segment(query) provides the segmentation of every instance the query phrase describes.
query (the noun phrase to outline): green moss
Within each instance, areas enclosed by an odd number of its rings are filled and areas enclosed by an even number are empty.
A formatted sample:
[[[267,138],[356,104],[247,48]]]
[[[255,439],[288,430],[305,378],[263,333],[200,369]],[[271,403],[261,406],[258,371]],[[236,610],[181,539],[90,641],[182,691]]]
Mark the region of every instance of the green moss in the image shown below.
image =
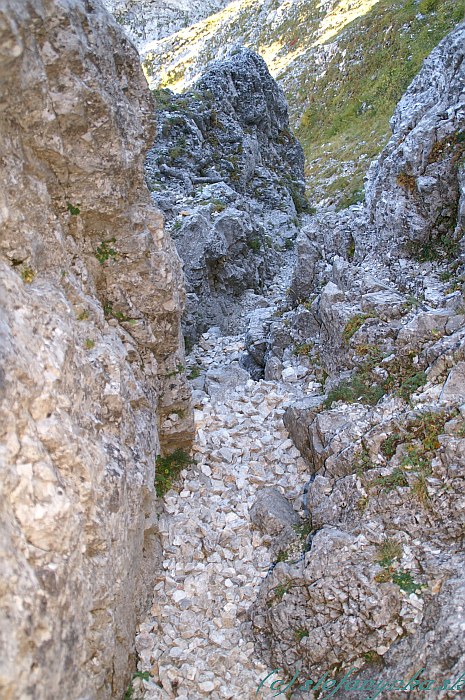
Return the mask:
[[[29,284],[35,279],[36,274],[32,268],[26,265],[27,266],[22,267],[20,271],[20,274],[22,279],[24,283]]]
[[[166,456],[158,456],[156,462],[155,488],[157,496],[162,498],[170,489],[182,470],[191,464],[191,459],[188,453],[181,449],[178,449]]]

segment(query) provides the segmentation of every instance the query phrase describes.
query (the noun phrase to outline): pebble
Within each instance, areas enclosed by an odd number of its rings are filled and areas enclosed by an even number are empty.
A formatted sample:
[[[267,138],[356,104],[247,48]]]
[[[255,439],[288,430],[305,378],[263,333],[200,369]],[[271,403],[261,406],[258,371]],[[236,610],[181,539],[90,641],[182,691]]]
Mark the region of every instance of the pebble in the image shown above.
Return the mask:
[[[135,697],[145,700],[184,698],[189,700],[235,698],[254,698],[261,679],[271,672],[260,660],[247,636],[247,624],[241,621],[255,600],[270,563],[270,555],[262,535],[251,529],[249,510],[261,488],[278,483],[290,497],[298,499],[308,480],[308,469],[284,427],[282,419],[286,406],[294,399],[308,394],[307,386],[296,384],[297,375],[306,374],[306,368],[287,367],[282,374],[287,383],[248,380],[230,391],[224,400],[218,401],[205,394],[201,407],[195,410],[196,438],[194,447],[195,463],[184,473],[176,489],[164,498],[164,511],[159,518],[159,530],[164,554],[163,569],[155,587],[151,612],[140,626],[135,646],[139,654],[139,671],[151,671],[156,663],[163,692],[152,679],[142,682],[142,688]],[[226,367],[244,351],[243,338],[238,336],[222,337],[216,331],[204,334],[187,359],[192,365]],[[262,688],[260,700],[267,700],[275,694]],[[288,287],[288,282],[283,275],[281,286]]]

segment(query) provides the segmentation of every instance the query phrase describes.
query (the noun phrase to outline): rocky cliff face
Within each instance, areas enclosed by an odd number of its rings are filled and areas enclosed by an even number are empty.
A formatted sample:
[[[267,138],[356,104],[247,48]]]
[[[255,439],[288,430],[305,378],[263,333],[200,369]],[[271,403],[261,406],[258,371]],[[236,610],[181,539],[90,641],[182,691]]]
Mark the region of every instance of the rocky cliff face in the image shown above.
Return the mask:
[[[98,2],[74,0],[5,1],[0,9],[1,203],[0,279],[1,393],[1,629],[0,693],[2,697],[41,700],[62,697],[92,700],[121,697],[128,683],[136,621],[146,604],[147,589],[160,560],[155,511],[154,476],[156,454],[189,446],[192,435],[190,396],[182,369],[183,351],[179,325],[184,298],[180,261],[143,181],[143,158],[153,135],[153,108],[134,48]]]
[[[300,215],[310,209],[304,194],[304,156],[301,146],[289,130],[287,107],[283,92],[272,78],[262,58],[247,49],[234,51],[225,61],[214,63],[191,92],[178,96],[167,90],[156,91],[159,123],[154,147],[148,154],[146,166],[147,180],[154,199],[165,212],[170,230],[184,263],[187,282],[188,300],[184,333],[193,340],[210,326],[220,326],[223,331],[234,331],[247,294],[260,294],[276,269],[283,252],[292,248],[300,223]]]
[[[191,25],[224,8],[232,0],[168,0],[121,0],[103,0],[106,7],[115,17],[117,21],[124,29],[140,50],[144,50],[147,45],[154,41],[167,36],[187,26]]]
[[[428,678],[458,678],[464,661],[463,644],[463,475],[465,447],[465,346],[463,187],[465,113],[463,103],[465,26],[461,25],[436,48],[400,103],[392,120],[392,138],[372,168],[367,179],[368,207],[354,207],[342,213],[316,216],[301,234],[298,245],[298,262],[291,291],[294,302],[284,309],[280,331],[270,335],[265,326],[251,328],[255,344],[262,343],[265,372],[289,357],[288,347],[293,343],[295,371],[287,375],[296,383],[298,365],[304,365],[323,390],[288,407],[284,420],[295,442],[308,461],[312,475],[305,500],[308,520],[302,543],[305,559],[296,563],[283,554],[264,584],[252,614],[256,644],[271,668],[286,668],[291,675],[302,660],[305,678],[317,678],[329,669],[360,669],[359,678],[406,678],[425,666]]]
[[[153,87],[168,87],[177,91],[188,89],[202,74],[211,60],[223,58],[233,46],[241,44],[259,53],[266,61],[271,73],[285,92],[289,105],[291,126],[301,142],[307,158],[306,181],[313,200],[323,207],[334,206],[343,208],[364,198],[363,180],[370,163],[378,154],[389,138],[389,121],[397,103],[420,68],[423,60],[439,42],[465,16],[465,3],[461,0],[357,0],[346,4],[333,0],[238,0],[217,13],[154,42],[143,51],[144,68]],[[139,4],[142,8],[147,0],[140,0]]]

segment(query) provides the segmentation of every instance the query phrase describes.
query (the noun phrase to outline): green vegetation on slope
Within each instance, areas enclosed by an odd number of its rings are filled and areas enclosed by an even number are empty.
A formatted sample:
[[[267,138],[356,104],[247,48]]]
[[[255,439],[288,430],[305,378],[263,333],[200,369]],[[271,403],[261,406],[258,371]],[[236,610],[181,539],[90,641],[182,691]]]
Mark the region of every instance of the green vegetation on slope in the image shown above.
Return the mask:
[[[465,0],[333,0],[324,4],[313,0],[294,0],[293,4],[273,0],[266,8],[264,0],[236,0],[220,12],[159,42],[143,63],[152,87],[168,86],[178,91],[188,88],[213,58],[224,55],[226,50],[239,42],[259,52],[266,59],[271,72],[284,89],[289,103],[291,123],[304,148],[307,159],[306,177],[311,200],[347,206],[363,198],[363,179],[370,162],[390,138],[389,120],[400,97],[419,70],[424,59],[439,42],[465,15]]]
[[[305,97],[298,93],[297,98],[303,104],[302,117],[296,131],[309,161],[306,172],[310,187],[319,180],[336,176],[329,187],[329,195],[343,204],[352,204],[363,187],[363,178],[370,160],[376,156],[389,137],[389,121],[400,98],[420,68],[424,59],[454,25],[464,18],[465,3],[454,0],[423,0],[419,4],[413,0],[381,0],[366,15],[355,21],[338,36],[338,49],[328,64],[324,75],[313,84],[310,95]],[[352,161],[356,163],[351,177],[344,176],[344,161]],[[426,15],[420,15],[420,10],[427,11]]]

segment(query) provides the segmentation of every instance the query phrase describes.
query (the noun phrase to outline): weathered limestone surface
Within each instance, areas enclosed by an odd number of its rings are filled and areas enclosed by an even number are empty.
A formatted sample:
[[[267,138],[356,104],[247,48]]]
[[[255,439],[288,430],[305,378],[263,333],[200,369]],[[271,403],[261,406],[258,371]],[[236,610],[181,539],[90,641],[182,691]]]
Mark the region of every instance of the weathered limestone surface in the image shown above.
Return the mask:
[[[123,27],[129,36],[140,50],[152,42],[167,36],[183,28],[195,23],[228,5],[231,0],[103,0],[105,5]]]
[[[0,431],[2,480],[0,486],[0,610],[0,696],[13,700],[64,698],[86,700],[121,697],[129,681],[135,627],[160,558],[155,516],[154,473],[157,452],[190,444],[192,430],[190,396],[181,367],[180,319],[184,298],[180,261],[143,183],[143,158],[154,131],[151,103],[135,50],[100,4],[93,0],[6,0],[0,7],[0,181]]]
[[[283,256],[293,245],[300,223],[299,215],[310,208],[305,198],[303,149],[290,131],[286,99],[261,57],[248,49],[238,47],[222,61],[213,61],[192,92],[177,95],[167,90],[156,91],[158,122],[155,142],[146,159],[147,181],[155,201],[166,214],[167,223],[184,264],[187,293],[187,311],[184,318],[184,334],[193,342],[211,326],[219,326],[224,333],[238,332],[242,310],[251,302],[250,294],[261,295],[283,261]]]
[[[297,264],[291,286],[293,305],[283,306],[279,320],[254,319],[248,330],[266,375],[281,368],[282,377],[298,386],[298,374],[307,370],[308,394],[287,409],[283,421],[312,472],[307,495],[309,546],[303,562],[279,561],[263,584],[251,615],[256,648],[269,667],[286,669],[290,677],[300,665],[305,678],[318,678],[326,671],[341,678],[352,666],[360,671],[358,678],[383,680],[409,678],[420,668],[427,668],[422,678],[442,680],[460,677],[465,657],[463,599],[463,475],[465,447],[464,363],[465,351],[465,242],[463,225],[465,148],[464,53],[465,26],[461,24],[433,52],[399,104],[392,121],[393,137],[367,173],[367,205],[315,216],[299,235]],[[311,696],[293,688],[292,700]],[[322,383],[319,396],[313,395],[316,380]],[[359,692],[347,692],[348,699],[359,697]],[[384,691],[388,699],[397,693]]]

